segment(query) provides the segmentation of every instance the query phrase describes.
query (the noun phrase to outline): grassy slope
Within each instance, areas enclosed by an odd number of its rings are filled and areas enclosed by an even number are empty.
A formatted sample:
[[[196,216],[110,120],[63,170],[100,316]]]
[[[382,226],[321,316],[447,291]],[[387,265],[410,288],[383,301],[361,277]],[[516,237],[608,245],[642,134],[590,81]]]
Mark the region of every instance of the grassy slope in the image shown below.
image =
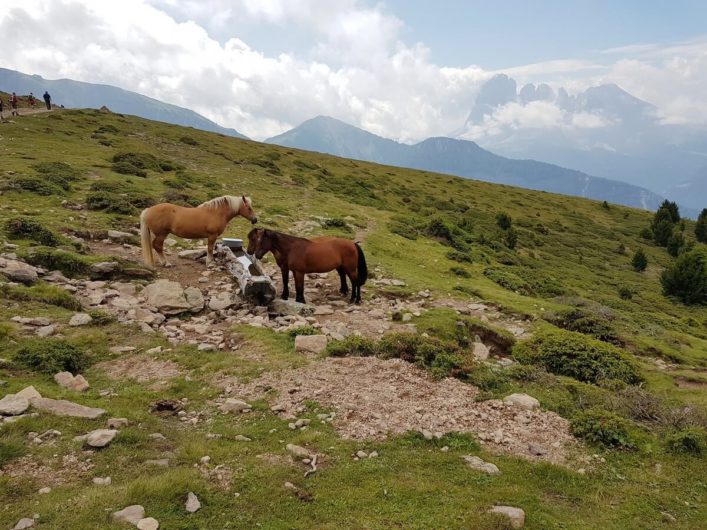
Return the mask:
[[[184,192],[200,200],[222,194],[250,194],[262,223],[287,231],[291,224],[314,215],[332,217],[350,215],[366,233],[365,247],[371,268],[380,266],[387,276],[406,280],[402,293],[430,288],[437,296],[467,297],[454,287],[462,287],[508,312],[526,315],[543,327],[542,313],[564,307],[568,299],[524,296],[502,288],[482,274],[485,267],[494,266],[509,253],[474,244],[474,263],[462,265],[471,277],[462,279],[448,270],[458,264],[445,257],[450,248],[424,236],[412,241],[389,232],[388,224],[395,215],[435,215],[462,203],[470,206],[474,234],[497,240],[496,213],[509,212],[520,235],[514,259],[532,276],[560,283],[568,296],[580,296],[614,310],[616,326],[635,354],[676,359],[687,365],[677,373],[694,378],[705,377],[688,366],[705,366],[707,359],[707,309],[677,305],[661,296],[657,276],[672,258],[637,235],[650,221],[649,213],[617,206],[606,209],[596,202],[343,159],[256,143],[134,118],[87,111],[63,111],[26,117],[0,125],[0,180],[35,174],[31,166],[40,161],[63,161],[81,170],[87,176],[63,196],[41,197],[26,192],[4,191],[0,223],[22,212],[59,231],[66,228],[126,228],[134,225],[137,217],[62,209],[62,199],[82,202],[92,182],[125,182],[155,198],[162,198],[175,172],[149,173],[146,179],[112,173],[110,157],[120,151],[146,152],[184,165],[194,183]],[[112,474],[115,486],[99,490],[86,481],[57,489],[48,496],[37,496],[35,483],[11,491],[8,479],[0,476],[0,493],[13,501],[0,509],[3,522],[39,511],[49,527],[107,528],[103,510],[139,501],[168,528],[251,528],[256,522],[271,528],[402,527],[492,527],[495,523],[483,512],[496,501],[525,507],[530,528],[599,528],[658,527],[665,523],[659,513],[666,510],[679,518],[673,527],[694,528],[703,514],[705,468],[693,458],[666,455],[657,449],[638,455],[609,453],[607,465],[585,477],[550,465],[537,465],[505,457],[492,457],[505,473],[497,478],[481,477],[459,465],[461,455],[480,451],[471,440],[463,437],[432,443],[410,436],[367,447],[380,450],[382,457],[377,461],[352,462],[348,454],[362,446],[341,440],[325,425],[294,435],[263,406],[251,416],[236,419],[216,417],[214,426],[183,429],[179,422],[161,420],[147,413],[147,404],[157,397],[189,397],[197,408],[218,392],[208,384],[208,373],[229,363],[215,355],[202,366],[194,364],[194,351],[186,347],[165,355],[196,371],[195,383],[178,378],[169,389],[154,394],[135,384],[110,382],[96,367],[87,372],[94,389],[113,387],[119,395],[108,406],[111,416],[128,416],[144,427],[126,429],[110,448],[93,456],[97,476]],[[328,455],[327,468],[305,482],[315,502],[303,503],[280,487],[286,479],[304,486],[300,470],[266,464],[255,454],[283,452],[281,440],[312,443]],[[114,325],[72,332],[100,358],[111,344],[155,345],[157,340]],[[672,400],[705,404],[705,392],[698,388],[676,389],[672,373],[658,372],[650,361],[641,363],[649,388]],[[0,439],[9,445],[22,440],[26,432],[55,428],[71,434],[94,423],[42,417],[2,428]],[[241,496],[219,490],[200,477],[192,465],[204,453],[234,469],[234,488]],[[259,332],[250,338],[271,354],[273,366],[295,364],[291,343]],[[71,312],[48,306],[13,302],[0,308],[0,321],[22,312],[67,320]],[[54,398],[62,395],[50,378],[0,370],[13,392],[31,382]],[[190,488],[198,493],[206,507],[186,520],[181,514],[181,496]],[[144,458],[157,458],[164,451],[171,451],[178,468],[151,470],[139,466]],[[206,440],[205,432],[250,435],[256,440],[250,444]],[[643,275],[632,271],[629,258],[640,245],[647,253],[650,265]],[[78,450],[66,435],[58,446],[30,449],[38,457]],[[243,220],[233,222],[227,235],[244,236],[248,228]],[[630,301],[620,299],[617,287],[628,286],[636,293]],[[252,376],[253,366],[232,366],[235,375]],[[118,129],[92,139],[97,128],[108,124]],[[158,445],[146,436],[158,430],[168,441]],[[92,389],[85,402],[106,405]],[[448,454],[433,450],[444,443],[453,448]],[[615,251],[621,242],[628,249],[624,255]],[[196,140],[197,145],[184,144],[184,135]],[[664,468],[659,475],[653,471],[657,462]]]

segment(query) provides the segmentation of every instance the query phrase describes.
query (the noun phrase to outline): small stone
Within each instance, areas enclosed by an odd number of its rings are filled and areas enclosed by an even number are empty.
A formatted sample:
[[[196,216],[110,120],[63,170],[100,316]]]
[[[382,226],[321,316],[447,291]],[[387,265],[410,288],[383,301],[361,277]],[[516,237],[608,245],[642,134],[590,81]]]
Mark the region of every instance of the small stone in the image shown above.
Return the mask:
[[[89,314],[85,313],[76,313],[70,318],[69,325],[74,327],[87,325],[91,323],[93,319]]]
[[[492,475],[496,475],[500,474],[500,470],[498,468],[495,464],[483,461],[482,459],[476,456],[468,456],[463,456],[463,458],[471,468]]]
[[[31,403],[35,399],[42,398],[41,394],[32,386],[28,386],[15,395],[23,397]]]
[[[155,440],[164,440],[165,438],[165,436],[163,434],[159,433],[151,433],[148,437]]]
[[[410,313],[404,313],[402,316],[402,322],[408,322],[412,320],[413,315]]]
[[[30,528],[35,526],[35,522],[34,519],[30,518],[21,518],[16,524],[13,528],[13,530],[22,530]]]
[[[370,458],[377,458],[379,455],[380,454],[376,451],[372,451],[368,456]]]
[[[44,487],[38,490],[39,495],[40,494],[47,494],[51,492],[51,488],[49,487]]]
[[[147,350],[146,351],[145,353],[149,355],[152,355],[157,354],[162,352],[162,346],[156,346],[158,347],[151,348]]]
[[[143,506],[139,505],[132,505],[123,509],[112,514],[113,519],[117,522],[124,522],[129,523],[133,525],[137,525],[139,521],[143,519],[145,514],[145,510]]]
[[[286,448],[289,453],[296,458],[300,459],[310,458],[310,452],[306,448],[293,444],[286,444]]]
[[[514,393],[504,398],[503,401],[505,403],[510,404],[523,409],[530,410],[537,408],[539,408],[540,404],[538,400],[535,398],[526,394],[520,393]]]
[[[169,460],[167,459],[149,459],[144,462],[148,465],[152,465],[160,467],[168,467],[169,465]]]
[[[365,452],[361,450],[360,450],[356,452],[356,456],[361,459],[367,458],[368,456],[369,455]]]
[[[214,351],[217,349],[215,345],[208,343],[201,343],[197,346],[198,351]]]
[[[115,437],[118,433],[118,431],[114,429],[98,429],[91,432],[87,434],[86,441],[87,445],[97,448],[101,448],[107,446]]]
[[[159,522],[153,517],[144,518],[139,520],[136,526],[139,530],[158,530],[159,526]]]
[[[250,442],[251,440],[251,438],[239,434],[234,437],[234,440],[237,441]]]
[[[449,447],[448,446],[444,446],[439,450],[442,452],[447,452],[449,451]]]
[[[287,489],[288,489],[296,491],[298,488],[292,483],[288,481],[284,483],[284,487]]]
[[[10,416],[14,416],[22,414],[29,408],[30,404],[28,399],[18,394],[9,394],[0,399],[0,415]]]
[[[244,401],[232,398],[227,398],[223,404],[219,407],[222,412],[240,412],[252,409],[252,406]]]
[[[529,453],[535,456],[543,456],[547,454],[547,449],[543,446],[539,444],[533,443],[529,443],[528,446]]]
[[[660,512],[664,519],[670,522],[675,522],[677,521],[676,517],[669,513],[669,512],[662,511]]]
[[[474,342],[473,347],[473,354],[476,359],[480,360],[484,360],[488,359],[490,353],[488,347],[484,343],[479,340],[479,341]]]
[[[93,483],[97,485],[101,485],[105,486],[107,485],[111,485],[112,481],[111,477],[109,476],[103,478],[101,477],[94,477],[92,480]]]
[[[129,425],[129,422],[127,418],[111,418],[107,420],[107,425],[109,429],[119,429],[120,427],[124,427]]]
[[[425,440],[431,440],[435,437],[434,436],[429,430],[423,429],[421,432],[421,433]]]
[[[200,458],[200,462],[203,464],[207,464],[211,461],[211,457],[209,456],[204,456]]]
[[[39,327],[35,330],[35,335],[41,338],[45,338],[54,335],[56,331],[56,325],[48,325]]]
[[[186,501],[185,506],[186,511],[190,513],[194,513],[201,508],[201,504],[199,500],[196,495],[192,492],[188,492]]]
[[[297,335],[295,338],[295,351],[308,352],[318,354],[322,352],[326,349],[328,340],[326,335]]]
[[[525,513],[522,509],[514,507],[508,506],[495,506],[490,509],[490,512],[495,513],[502,514],[506,516],[510,519],[510,523],[512,528],[523,528],[525,521]]]

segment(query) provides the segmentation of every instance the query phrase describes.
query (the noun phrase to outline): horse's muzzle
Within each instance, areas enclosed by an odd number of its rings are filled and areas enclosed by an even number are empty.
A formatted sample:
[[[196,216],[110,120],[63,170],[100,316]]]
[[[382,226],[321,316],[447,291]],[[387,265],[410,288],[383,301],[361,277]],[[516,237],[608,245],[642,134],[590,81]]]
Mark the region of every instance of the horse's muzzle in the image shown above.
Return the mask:
[[[257,223],[258,222],[258,218],[256,217],[251,218],[250,220],[253,225]]]

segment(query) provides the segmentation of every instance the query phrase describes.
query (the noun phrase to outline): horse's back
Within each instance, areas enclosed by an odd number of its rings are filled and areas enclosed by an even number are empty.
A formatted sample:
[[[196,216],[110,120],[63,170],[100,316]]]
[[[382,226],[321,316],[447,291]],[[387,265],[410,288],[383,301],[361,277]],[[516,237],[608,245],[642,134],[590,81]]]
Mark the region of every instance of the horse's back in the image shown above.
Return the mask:
[[[349,268],[355,264],[358,257],[357,250],[354,242],[350,240],[331,236],[322,236],[309,239],[309,243],[306,247],[304,255],[308,272],[326,272],[341,267]]]

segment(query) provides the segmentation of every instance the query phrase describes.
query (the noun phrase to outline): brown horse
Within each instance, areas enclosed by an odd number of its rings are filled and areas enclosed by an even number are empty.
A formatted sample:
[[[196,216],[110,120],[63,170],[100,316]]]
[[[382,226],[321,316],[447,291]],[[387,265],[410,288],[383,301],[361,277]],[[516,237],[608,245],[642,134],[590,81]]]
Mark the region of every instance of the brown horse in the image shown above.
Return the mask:
[[[184,207],[168,203],[157,204],[142,211],[140,218],[141,242],[144,260],[147,265],[154,266],[153,248],[160,257],[163,266],[169,266],[162,251],[165,238],[170,233],[182,238],[191,239],[208,238],[206,265],[213,260],[213,248],[216,240],[224,231],[229,221],[239,215],[249,219],[254,225],[257,221],[257,217],[253,210],[251,201],[248,197],[223,196],[208,201],[197,207]]]
[[[306,273],[323,273],[336,269],[339,274],[341,282],[340,293],[346,295],[348,291],[346,277],[350,278],[352,285],[351,302],[361,303],[361,287],[367,279],[368,271],[364,254],[359,244],[346,239],[331,237],[319,237],[308,239],[289,235],[266,229],[252,229],[248,235],[248,253],[260,259],[268,252],[272,252],[282,273],[283,283],[282,299],[287,300],[289,296],[289,272],[292,271],[294,276],[297,302],[305,303],[304,294],[304,277]]]

